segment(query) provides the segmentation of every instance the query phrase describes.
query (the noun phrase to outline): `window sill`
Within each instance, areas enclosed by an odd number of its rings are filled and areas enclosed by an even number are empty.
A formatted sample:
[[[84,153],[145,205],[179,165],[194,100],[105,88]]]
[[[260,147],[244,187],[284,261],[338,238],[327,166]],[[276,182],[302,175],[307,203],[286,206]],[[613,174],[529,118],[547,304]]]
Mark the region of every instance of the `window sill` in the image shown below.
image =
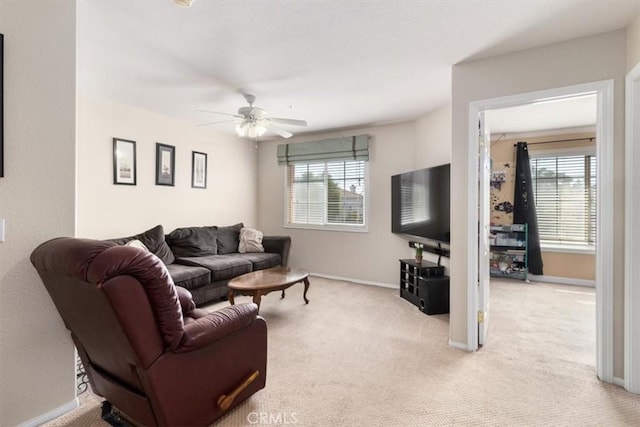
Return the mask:
[[[320,231],[343,232],[368,233],[368,228],[366,225],[362,226],[352,226],[330,225],[323,225],[301,224],[290,224],[288,223],[284,225],[284,228],[291,229],[296,229],[315,230]]]
[[[588,254],[595,255],[595,246],[591,245],[567,244],[541,243],[541,248],[542,252],[566,253],[581,254]]]

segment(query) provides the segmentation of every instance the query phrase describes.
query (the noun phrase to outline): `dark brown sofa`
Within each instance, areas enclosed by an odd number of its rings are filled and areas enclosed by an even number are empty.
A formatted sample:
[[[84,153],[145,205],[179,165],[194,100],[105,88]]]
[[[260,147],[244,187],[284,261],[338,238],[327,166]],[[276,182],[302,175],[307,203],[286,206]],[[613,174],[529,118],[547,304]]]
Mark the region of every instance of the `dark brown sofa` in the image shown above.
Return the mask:
[[[94,393],[104,397],[138,425],[183,426],[208,426],[215,420],[265,386],[266,371],[267,331],[265,321],[258,316],[256,304],[244,304],[226,307],[211,314],[196,308],[187,290],[174,286],[165,265],[155,256],[141,248],[122,246],[106,241],[66,238],[57,238],[44,243],[34,250],[31,259],[73,339]]]
[[[249,272],[277,266],[287,266],[291,240],[289,236],[264,236],[263,241],[264,252],[256,253],[238,253],[239,237],[243,224],[239,223],[228,227],[207,226],[179,228],[166,235],[161,224],[136,236],[107,240],[121,246],[133,240],[139,240],[165,264],[175,284],[190,291],[197,306],[226,297],[228,293],[227,282],[233,278]]]

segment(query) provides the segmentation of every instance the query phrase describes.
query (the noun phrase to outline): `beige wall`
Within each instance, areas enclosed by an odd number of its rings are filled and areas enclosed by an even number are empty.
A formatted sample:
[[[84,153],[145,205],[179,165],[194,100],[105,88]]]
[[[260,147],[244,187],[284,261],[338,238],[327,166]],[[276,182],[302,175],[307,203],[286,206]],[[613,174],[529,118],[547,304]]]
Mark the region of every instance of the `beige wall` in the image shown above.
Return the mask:
[[[435,110],[415,121],[414,167],[414,169],[419,169],[451,162],[451,104],[445,106]]]
[[[30,252],[42,242],[59,235],[74,235],[75,178],[76,50],[76,2],[67,0],[3,0],[0,4],[0,32],[4,34],[4,123],[5,177],[0,179],[0,218],[6,219],[6,241],[0,244],[0,426],[14,426],[51,411],[75,404],[75,365],[73,344],[53,304],[29,260]]]
[[[635,67],[640,61],[640,15],[638,15],[628,27],[627,30],[627,51],[626,70],[629,71]]]
[[[505,171],[507,180],[498,188],[491,187],[491,224],[513,224],[513,214],[495,210],[494,205],[506,201],[514,203],[515,155],[516,151],[514,146],[519,140],[529,143],[529,152],[533,153],[537,150],[580,148],[581,147],[592,147],[595,151],[595,141],[584,140],[578,141],[567,141],[537,145],[540,142],[586,138],[595,138],[595,132],[555,134],[551,132],[545,136],[511,138],[509,135],[504,139],[499,135],[493,135],[490,149],[492,161],[492,171]],[[551,251],[543,249],[542,253],[544,276],[571,278],[585,280],[595,280],[595,254],[581,254]],[[505,163],[510,165],[505,168]]]
[[[449,163],[451,162],[451,105],[448,104],[419,118],[414,122],[415,136],[413,165],[411,169],[419,169]],[[424,251],[423,256],[425,260],[437,262],[439,258],[435,255]],[[440,260],[441,264],[445,266],[445,273],[448,274],[449,258],[443,257]],[[413,251],[410,247],[406,257],[410,259],[414,255]],[[411,237],[410,240],[428,242],[422,238]]]
[[[257,224],[256,212],[257,158],[255,146],[253,142],[222,134],[172,118],[105,100],[82,95],[79,99],[78,117],[77,218],[77,236],[102,238],[132,235],[162,223],[167,233],[177,227],[200,225],[229,225],[242,221],[247,225]],[[113,160],[112,137],[136,141],[137,157],[137,186],[113,185]],[[174,187],[155,185],[155,142],[176,146],[176,174]],[[191,172],[192,150],[207,153],[208,168],[206,189],[191,189]]]
[[[560,252],[542,251],[542,259],[544,267],[544,276],[558,277],[583,280],[595,280],[595,254],[585,254]]]
[[[487,59],[458,64],[453,67],[453,110],[452,187],[453,205],[466,206],[469,170],[468,133],[468,102],[607,79],[615,79],[614,98],[615,103],[614,120],[614,206],[614,296],[614,376],[623,377],[623,295],[624,159],[624,82],[626,55],[626,39],[624,31],[618,31],[509,54]],[[451,341],[458,343],[467,344],[467,279],[468,259],[467,249],[468,229],[468,213],[466,209],[452,209],[451,307],[450,322]]]
[[[315,273],[398,287],[399,264],[397,259],[412,257],[413,253],[407,243],[409,239],[391,233],[391,176],[406,171],[435,164],[423,154],[415,160],[416,144],[432,144],[434,152],[441,153],[437,160],[445,162],[450,140],[446,138],[446,130],[440,131],[438,127],[450,128],[450,121],[426,120],[418,131],[414,123],[406,123],[360,129],[345,133],[339,132],[293,138],[287,142],[291,143],[360,134],[370,134],[370,151],[368,191],[368,232],[364,233],[309,230],[284,228],[284,187],[285,167],[276,165],[276,148],[283,140],[261,142],[259,148],[258,225],[265,233],[292,235],[292,249],[289,265],[304,267]],[[445,135],[442,139],[436,142],[422,137],[422,135]]]

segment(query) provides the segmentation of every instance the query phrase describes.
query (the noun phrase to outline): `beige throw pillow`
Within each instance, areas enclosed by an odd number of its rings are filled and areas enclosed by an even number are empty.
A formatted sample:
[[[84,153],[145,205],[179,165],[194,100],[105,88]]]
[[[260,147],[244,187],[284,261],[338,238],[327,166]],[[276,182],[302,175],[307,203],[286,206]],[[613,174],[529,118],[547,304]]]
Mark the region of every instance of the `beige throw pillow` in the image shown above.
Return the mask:
[[[262,244],[263,237],[263,233],[261,231],[251,228],[244,227],[240,231],[240,240],[238,250],[239,253],[245,253],[264,252],[264,248]]]
[[[137,247],[146,251],[150,251],[149,250],[146,245],[139,240],[137,239],[133,239],[126,243],[125,246]]]

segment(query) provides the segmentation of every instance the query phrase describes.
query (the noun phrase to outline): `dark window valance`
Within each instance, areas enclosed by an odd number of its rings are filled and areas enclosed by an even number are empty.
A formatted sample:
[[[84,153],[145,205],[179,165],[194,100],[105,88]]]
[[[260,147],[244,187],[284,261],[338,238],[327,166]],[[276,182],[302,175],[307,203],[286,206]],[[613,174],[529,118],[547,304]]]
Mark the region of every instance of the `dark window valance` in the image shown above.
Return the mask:
[[[286,165],[296,163],[307,163],[319,161],[338,161],[359,160],[368,161],[369,158],[368,135],[358,135],[356,136],[305,142],[300,143],[280,144],[277,148],[277,157],[279,165]]]

